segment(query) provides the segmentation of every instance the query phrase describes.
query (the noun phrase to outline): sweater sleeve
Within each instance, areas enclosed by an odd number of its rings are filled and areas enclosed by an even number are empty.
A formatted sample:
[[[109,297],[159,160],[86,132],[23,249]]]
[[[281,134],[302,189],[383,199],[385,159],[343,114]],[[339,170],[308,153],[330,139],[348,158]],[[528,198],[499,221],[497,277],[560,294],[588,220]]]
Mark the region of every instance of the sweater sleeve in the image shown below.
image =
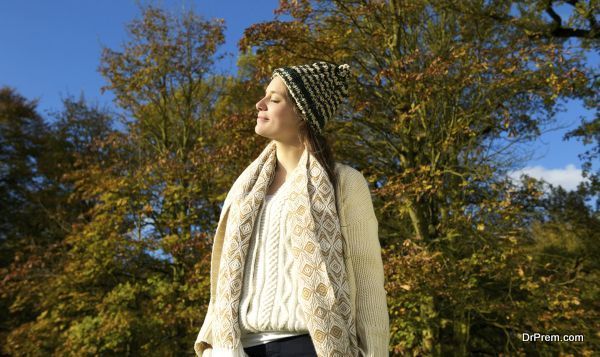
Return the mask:
[[[378,232],[378,222],[375,214],[368,184],[365,178],[359,171],[352,169],[352,173],[349,173],[343,187],[343,206],[341,223],[345,226],[348,254],[353,267],[356,292],[356,325],[359,347],[366,357],[379,357],[388,356],[389,334],[389,317],[386,294],[384,286],[384,271]]]
[[[205,319],[194,344],[194,350],[197,356],[198,357],[211,357],[212,351],[212,321],[213,313],[212,315],[213,305],[210,301],[205,318]]]

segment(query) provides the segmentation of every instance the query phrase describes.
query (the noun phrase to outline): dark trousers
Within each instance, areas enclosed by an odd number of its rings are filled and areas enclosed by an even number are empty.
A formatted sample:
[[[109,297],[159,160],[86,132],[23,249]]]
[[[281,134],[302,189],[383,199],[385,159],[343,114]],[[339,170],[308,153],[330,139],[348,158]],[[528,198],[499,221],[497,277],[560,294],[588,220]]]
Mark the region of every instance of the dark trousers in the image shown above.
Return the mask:
[[[314,346],[309,334],[304,334],[297,336],[293,336],[280,339],[263,344],[246,348],[243,350],[251,357],[318,357]]]

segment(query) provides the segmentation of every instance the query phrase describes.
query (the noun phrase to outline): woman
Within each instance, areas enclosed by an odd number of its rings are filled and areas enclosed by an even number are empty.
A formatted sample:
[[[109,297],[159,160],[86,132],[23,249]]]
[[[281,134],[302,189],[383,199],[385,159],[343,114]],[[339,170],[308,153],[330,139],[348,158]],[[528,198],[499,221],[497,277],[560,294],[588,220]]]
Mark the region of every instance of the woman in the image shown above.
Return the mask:
[[[349,66],[320,61],[315,63],[275,69],[264,96],[256,105],[258,114],[255,133],[272,140],[235,181],[224,202],[213,244],[211,262],[211,298],[205,319],[194,346],[197,356],[376,356],[388,356],[389,325],[383,267],[378,232],[378,226],[367,182],[360,172],[347,165],[334,162],[329,146],[322,135],[325,124],[333,115],[347,93]]]

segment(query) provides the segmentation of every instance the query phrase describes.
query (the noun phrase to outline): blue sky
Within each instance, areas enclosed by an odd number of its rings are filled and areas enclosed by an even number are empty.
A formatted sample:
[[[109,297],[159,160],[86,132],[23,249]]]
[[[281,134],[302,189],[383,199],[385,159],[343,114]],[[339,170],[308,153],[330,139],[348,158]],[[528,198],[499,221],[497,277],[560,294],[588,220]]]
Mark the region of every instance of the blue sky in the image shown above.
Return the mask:
[[[61,98],[71,95],[78,97],[82,92],[88,101],[112,107],[113,93],[100,94],[100,87],[107,84],[97,70],[102,46],[118,49],[126,39],[125,25],[140,15],[139,8],[134,0],[111,0],[97,1],[63,0],[52,1],[42,0],[5,0],[0,2],[0,86],[9,85],[29,99],[39,98],[38,110],[49,119],[49,112],[61,109]],[[522,170],[534,176],[544,177],[571,189],[579,179],[581,163],[577,155],[586,149],[577,141],[562,141],[563,134],[578,125],[582,117],[592,119],[594,112],[585,110],[579,102],[568,102],[563,104],[566,111],[557,114],[558,124],[564,128],[546,133],[538,140],[528,146],[534,149],[534,155],[528,162],[524,162]],[[162,7],[177,12],[184,8],[192,8],[207,19],[216,17],[226,19],[226,43],[218,52],[231,52],[235,56],[218,65],[220,71],[235,73],[236,46],[245,28],[254,23],[273,19],[278,0],[255,0],[251,1],[231,0],[174,0],[152,2]],[[588,64],[597,67],[600,62],[598,54],[590,54]]]

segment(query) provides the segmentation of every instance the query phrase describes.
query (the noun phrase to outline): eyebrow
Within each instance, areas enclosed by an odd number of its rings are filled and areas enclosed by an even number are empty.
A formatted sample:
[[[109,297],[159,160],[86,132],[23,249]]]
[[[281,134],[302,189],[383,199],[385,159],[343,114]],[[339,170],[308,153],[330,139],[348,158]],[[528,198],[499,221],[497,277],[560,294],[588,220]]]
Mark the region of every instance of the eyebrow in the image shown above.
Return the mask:
[[[271,90],[270,93],[274,93],[280,95],[282,95],[274,90]]]

